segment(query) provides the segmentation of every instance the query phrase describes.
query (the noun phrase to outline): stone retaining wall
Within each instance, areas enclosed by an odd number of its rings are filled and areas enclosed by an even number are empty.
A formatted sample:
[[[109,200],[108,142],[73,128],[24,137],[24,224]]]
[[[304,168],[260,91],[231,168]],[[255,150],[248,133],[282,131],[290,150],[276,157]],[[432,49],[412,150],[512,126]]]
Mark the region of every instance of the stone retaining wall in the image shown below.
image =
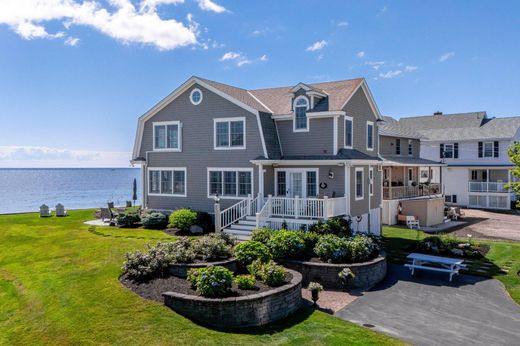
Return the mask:
[[[386,275],[387,267],[386,256],[383,254],[368,262],[347,264],[336,264],[316,262],[309,262],[293,260],[285,260],[281,263],[286,267],[295,270],[301,273],[303,277],[302,283],[307,286],[309,282],[314,281],[321,283],[325,289],[333,289],[342,288],[338,275],[344,268],[350,268],[356,276],[352,283],[349,286],[356,288],[361,288],[366,289],[372,287],[383,279]]]
[[[207,325],[223,329],[248,327],[264,325],[288,316],[300,308],[302,300],[301,290],[302,286],[302,274],[289,270],[292,275],[292,282],[265,292],[239,297],[233,297],[218,299],[207,298],[199,296],[189,295],[173,292],[167,292],[163,293],[165,305],[182,315],[188,318]]]
[[[168,269],[170,274],[174,276],[182,278],[186,278],[187,274],[190,269],[201,268],[213,266],[221,266],[228,269],[233,272],[236,272],[237,268],[236,259],[232,258],[224,261],[213,262],[197,263],[182,263],[174,264],[170,265]]]

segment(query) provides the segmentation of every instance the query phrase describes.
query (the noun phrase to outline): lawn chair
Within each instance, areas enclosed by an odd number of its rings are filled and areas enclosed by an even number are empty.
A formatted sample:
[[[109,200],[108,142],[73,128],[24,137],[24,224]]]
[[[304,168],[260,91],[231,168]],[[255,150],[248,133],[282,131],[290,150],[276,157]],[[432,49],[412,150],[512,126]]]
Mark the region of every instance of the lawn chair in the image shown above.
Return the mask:
[[[67,211],[62,204],[57,204],[55,208],[55,213],[57,217],[63,217],[67,215]]]
[[[420,226],[418,218],[417,218],[414,216],[407,215],[406,218],[406,224],[409,229],[414,229],[414,228],[418,230]]]
[[[111,210],[110,208],[100,208],[100,217],[101,221],[105,222],[105,220],[108,220],[108,222],[112,223],[114,219],[114,215]]]
[[[44,204],[40,206],[40,217],[48,217],[52,216],[52,214],[48,206]]]

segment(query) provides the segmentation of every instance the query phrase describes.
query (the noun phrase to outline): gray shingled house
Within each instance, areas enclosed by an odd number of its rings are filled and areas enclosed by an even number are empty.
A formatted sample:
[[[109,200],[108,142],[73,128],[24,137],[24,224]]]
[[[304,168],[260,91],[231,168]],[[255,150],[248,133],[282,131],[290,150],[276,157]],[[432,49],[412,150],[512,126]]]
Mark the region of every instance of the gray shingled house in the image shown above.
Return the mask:
[[[264,89],[247,90],[193,76],[139,118],[132,162],[142,166],[143,204],[146,209],[169,211],[184,207],[215,214],[216,229],[247,237],[252,228],[265,226],[280,228],[284,221],[293,229],[335,216],[352,216],[354,229],[380,233],[382,160],[379,156],[378,126],[382,118],[364,79],[358,79]]]

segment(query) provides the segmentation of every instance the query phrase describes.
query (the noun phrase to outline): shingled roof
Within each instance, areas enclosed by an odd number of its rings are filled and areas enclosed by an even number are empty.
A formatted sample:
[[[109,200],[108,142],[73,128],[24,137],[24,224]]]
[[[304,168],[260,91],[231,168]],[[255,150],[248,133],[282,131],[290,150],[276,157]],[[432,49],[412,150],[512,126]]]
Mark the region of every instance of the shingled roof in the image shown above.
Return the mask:
[[[391,117],[386,116],[383,117],[384,123],[379,128],[379,134],[383,136],[401,137],[404,138],[419,139],[423,137],[420,133]]]

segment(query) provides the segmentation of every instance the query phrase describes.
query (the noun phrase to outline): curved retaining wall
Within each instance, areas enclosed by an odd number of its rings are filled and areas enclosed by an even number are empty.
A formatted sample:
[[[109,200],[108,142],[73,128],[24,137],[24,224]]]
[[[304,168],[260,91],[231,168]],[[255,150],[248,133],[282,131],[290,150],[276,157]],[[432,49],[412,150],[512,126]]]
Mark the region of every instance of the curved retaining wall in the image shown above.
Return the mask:
[[[302,299],[301,291],[302,285],[302,275],[296,271],[288,270],[293,275],[291,282],[264,292],[240,297],[233,297],[218,299],[184,294],[173,292],[163,292],[164,304],[178,313],[192,320],[211,326],[225,329],[258,326],[264,325],[288,316],[300,308]]]
[[[347,264],[338,264],[314,262],[309,262],[293,260],[286,260],[282,261],[283,265],[288,268],[295,270],[301,273],[303,277],[303,284],[306,285],[311,281],[315,281],[321,283],[325,289],[338,288],[344,288],[341,284],[338,275],[344,268],[350,268],[356,276],[352,283],[349,286],[357,288],[361,288],[365,289],[373,286],[379,282],[386,276],[387,268],[386,256],[383,254],[368,262]]]
[[[190,269],[201,268],[213,266],[221,266],[228,269],[233,272],[236,272],[237,268],[236,259],[232,258],[224,261],[213,262],[197,263],[181,263],[170,265],[168,269],[170,274],[174,276],[182,278],[186,278],[187,274]]]

